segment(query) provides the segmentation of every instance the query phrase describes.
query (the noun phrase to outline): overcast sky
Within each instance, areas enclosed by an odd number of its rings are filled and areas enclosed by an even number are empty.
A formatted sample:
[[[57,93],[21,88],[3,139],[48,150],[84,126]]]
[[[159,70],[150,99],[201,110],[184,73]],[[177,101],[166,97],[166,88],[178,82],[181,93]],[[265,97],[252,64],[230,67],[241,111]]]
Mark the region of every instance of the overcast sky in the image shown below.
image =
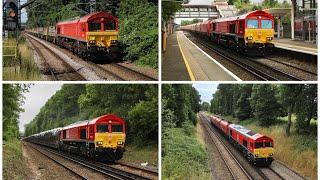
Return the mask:
[[[21,113],[20,112],[19,124],[19,128],[20,132],[24,132],[24,125],[30,122],[40,111],[41,107],[43,107],[49,98],[53,95],[54,95],[57,90],[61,89],[62,84],[33,84],[27,93],[24,93],[25,98],[25,102],[22,108],[26,111]]]
[[[210,102],[212,98],[212,95],[217,89],[218,84],[193,84],[192,86],[197,89],[199,93],[201,96],[201,100],[204,101],[211,103]]]

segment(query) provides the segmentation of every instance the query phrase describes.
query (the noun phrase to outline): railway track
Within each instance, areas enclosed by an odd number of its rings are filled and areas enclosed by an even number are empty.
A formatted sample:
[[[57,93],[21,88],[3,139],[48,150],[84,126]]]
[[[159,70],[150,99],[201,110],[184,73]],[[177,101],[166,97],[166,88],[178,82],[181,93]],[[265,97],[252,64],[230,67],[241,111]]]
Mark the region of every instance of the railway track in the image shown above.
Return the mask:
[[[42,71],[44,75],[49,75],[52,79],[56,81],[61,80],[84,80],[86,79],[82,76],[75,70],[71,67],[62,59],[58,56],[49,48],[45,46],[38,42],[38,40],[33,37],[29,35],[26,35],[27,38],[32,47],[37,53],[40,57],[44,67]],[[48,59],[48,56],[52,58]],[[56,64],[54,68],[53,64]],[[50,62],[47,61],[50,60]],[[52,62],[55,61],[57,62]]]
[[[138,167],[135,165],[127,163],[121,162],[117,162],[117,164],[128,168],[144,172],[145,173],[150,174],[152,176],[158,176],[158,171],[156,170],[146,168],[142,167]]]
[[[256,177],[255,175],[251,175],[255,178],[252,179],[257,179],[276,180],[289,180],[293,179],[298,180],[305,180],[305,178],[298,173],[279,161],[275,160],[272,162],[271,166],[267,167],[258,167],[251,165],[246,159],[246,164],[248,164],[248,166],[253,167],[255,172],[259,174],[260,177]],[[202,119],[209,129],[209,131],[214,132],[212,133],[217,133],[215,129],[210,125],[209,121],[205,115],[201,113],[199,113],[200,118]],[[231,151],[230,146],[228,147],[226,143],[229,143],[221,140],[224,138],[217,134],[216,138],[220,140],[225,146],[228,150],[229,151]],[[238,154],[242,156],[242,152],[241,152],[237,149],[235,150],[239,153],[235,153],[233,154]],[[235,155],[234,157],[239,160],[239,159],[240,158]],[[232,148],[236,149],[232,145],[231,149]],[[245,165],[243,167],[246,169]],[[250,174],[252,173],[247,173]]]
[[[43,155],[50,159],[59,165],[63,167],[74,175],[78,178],[85,180],[87,179],[87,178],[78,173],[74,170],[71,168],[70,168],[54,158],[54,157],[51,156],[47,153],[46,153],[43,151],[37,148],[32,145],[30,147],[32,148]]]
[[[202,40],[199,40],[199,38],[193,36],[194,38],[192,39],[188,38],[192,41],[194,41],[199,44],[200,44],[216,54],[234,64],[244,70],[248,72],[257,78],[257,80],[268,81],[280,81],[287,80],[298,81],[302,81],[303,79],[294,76],[288,73],[266,65],[257,61],[245,60],[243,58],[239,59],[226,54],[220,50],[219,50],[211,45],[209,45],[209,43]],[[272,76],[270,73],[271,71],[273,74]]]
[[[115,77],[117,80],[122,81],[138,81],[136,80],[143,81],[154,81],[158,80],[154,78],[137,71],[130,68],[117,63],[103,64],[97,64],[90,62],[90,64],[94,67],[106,72],[107,73]]]
[[[249,174],[247,172],[239,162],[229,150],[221,140],[215,133],[214,131],[211,131],[209,125],[206,123],[204,123],[205,129],[206,131],[209,135],[212,141],[218,149],[218,151],[220,155],[225,163],[230,173],[235,180],[238,179],[246,179],[253,180],[254,178]]]
[[[277,60],[267,57],[263,56],[265,57],[262,57],[270,61],[278,63],[283,65],[288,66],[295,69],[306,73],[314,76],[317,76],[317,72],[310,71],[306,69],[293,65],[289,63],[284,62]]]
[[[87,61],[80,58],[75,55],[71,52],[65,49],[61,49],[66,52],[69,52],[65,55],[67,56],[73,56],[76,58],[72,58],[72,61],[77,61],[77,63],[82,65],[81,69],[84,67],[91,70],[95,72],[100,72],[100,75],[102,80],[109,80],[130,81],[156,81],[157,79],[148,75],[128,67],[122,65],[117,63],[103,64],[96,64],[90,61]],[[58,57],[51,49],[39,43],[41,46],[49,51],[57,58],[58,58],[65,64],[67,63],[62,59]],[[27,37],[31,38],[35,41],[38,42],[42,40],[34,37],[33,36],[28,34]],[[47,43],[58,48],[59,47],[54,44],[50,42],[44,41]],[[40,50],[37,48],[34,49],[38,52]]]
[[[31,147],[32,147],[38,151],[42,151],[41,153],[48,157],[48,153],[51,153],[55,155],[63,158],[73,162],[91,170],[95,172],[97,172],[109,178],[109,179],[128,180],[132,179],[133,180],[135,179],[140,180],[145,180],[152,179],[147,177],[133,173],[115,168],[111,166],[98,162],[93,161],[80,157],[79,157],[65,153],[60,153],[55,150],[38,145],[32,144]],[[83,177],[82,175],[82,178],[87,179]]]

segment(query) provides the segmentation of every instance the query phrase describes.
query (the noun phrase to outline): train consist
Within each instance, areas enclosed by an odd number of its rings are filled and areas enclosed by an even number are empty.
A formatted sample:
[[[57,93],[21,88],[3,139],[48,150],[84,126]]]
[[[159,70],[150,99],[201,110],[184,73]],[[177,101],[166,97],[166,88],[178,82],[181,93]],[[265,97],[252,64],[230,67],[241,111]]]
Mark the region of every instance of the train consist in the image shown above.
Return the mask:
[[[65,151],[80,154],[80,155],[95,159],[95,158],[99,158],[99,160],[105,160],[113,162],[122,158],[125,148],[126,133],[125,130],[126,128],[124,120],[112,114],[107,114],[109,115],[104,115],[91,120],[87,120],[78,122],[64,127],[57,128],[32,135],[28,137],[24,138],[25,141],[42,145],[57,149],[61,151]]]
[[[118,19],[111,14],[107,12],[95,12],[80,18],[76,18],[72,20],[62,22],[58,22],[55,26],[41,27],[26,29],[26,32],[38,37],[54,43],[69,50],[83,58],[88,58],[97,54],[109,55],[110,59],[114,59],[118,56],[120,52],[118,44]]]
[[[211,115],[210,120],[211,124],[217,128],[223,135],[227,137],[230,142],[234,144],[238,148],[239,148],[250,162],[255,165],[265,166],[269,166],[273,161],[274,149],[273,150],[274,143],[271,138],[256,132],[251,131],[240,125],[233,124],[215,115]]]
[[[228,47],[233,48],[240,52],[246,52],[250,50],[252,52],[257,49],[262,50],[273,47],[272,42],[274,38],[274,19],[272,15],[266,12],[261,10],[256,10],[258,11],[249,12],[243,15],[231,17],[214,19],[199,23],[183,26],[180,28],[182,29],[198,35],[204,38],[212,41],[218,44],[221,44]]]

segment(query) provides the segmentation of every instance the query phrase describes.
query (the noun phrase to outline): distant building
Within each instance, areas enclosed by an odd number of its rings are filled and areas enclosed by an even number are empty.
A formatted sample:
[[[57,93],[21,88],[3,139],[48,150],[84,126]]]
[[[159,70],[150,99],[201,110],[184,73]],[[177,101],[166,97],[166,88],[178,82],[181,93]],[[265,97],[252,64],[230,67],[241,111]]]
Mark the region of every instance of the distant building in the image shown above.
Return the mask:
[[[317,9],[317,0],[296,0],[295,8],[291,11],[294,11],[294,17],[291,18],[294,19],[294,26],[292,26],[292,29],[294,29],[294,33],[292,34],[292,38],[298,40],[309,41],[315,43],[317,42],[317,25],[318,27],[317,18],[318,14]]]

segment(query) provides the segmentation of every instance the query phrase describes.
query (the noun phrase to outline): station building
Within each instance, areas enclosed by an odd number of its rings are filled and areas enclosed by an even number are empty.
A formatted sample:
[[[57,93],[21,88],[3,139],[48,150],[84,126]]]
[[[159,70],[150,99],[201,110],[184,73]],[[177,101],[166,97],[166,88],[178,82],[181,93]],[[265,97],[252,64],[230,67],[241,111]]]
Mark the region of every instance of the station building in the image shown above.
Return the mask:
[[[294,22],[293,26],[292,24],[292,29],[294,33],[292,34],[292,38],[296,40],[309,41],[307,42],[317,43],[317,28],[318,24],[317,20],[318,16],[317,7],[317,0],[296,0],[296,4],[292,7],[292,18],[291,22]]]

